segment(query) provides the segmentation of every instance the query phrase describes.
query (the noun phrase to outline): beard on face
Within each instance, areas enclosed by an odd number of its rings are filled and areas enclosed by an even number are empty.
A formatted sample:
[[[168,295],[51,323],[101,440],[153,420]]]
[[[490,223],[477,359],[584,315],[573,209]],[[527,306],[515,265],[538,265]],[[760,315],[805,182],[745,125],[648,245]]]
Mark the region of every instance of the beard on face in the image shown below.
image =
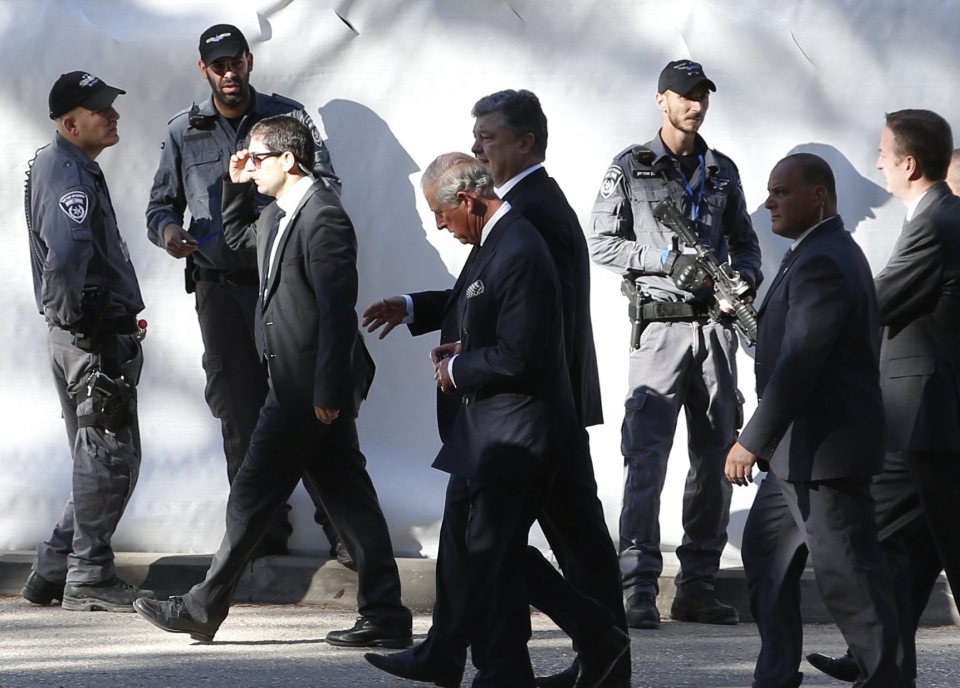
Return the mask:
[[[208,78],[214,99],[222,105],[230,107],[242,104],[249,97],[249,86],[245,80],[235,78],[228,81],[226,80],[220,81],[218,77],[211,75]],[[225,85],[236,85],[238,88],[235,93],[226,93],[221,90]]]

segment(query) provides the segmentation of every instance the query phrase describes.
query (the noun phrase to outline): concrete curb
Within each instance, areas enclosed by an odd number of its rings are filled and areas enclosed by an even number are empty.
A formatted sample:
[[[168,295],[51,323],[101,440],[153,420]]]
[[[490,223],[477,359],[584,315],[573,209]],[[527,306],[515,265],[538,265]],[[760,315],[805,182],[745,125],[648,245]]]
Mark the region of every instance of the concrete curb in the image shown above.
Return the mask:
[[[333,560],[312,556],[264,556],[252,562],[242,576],[235,598],[237,603],[314,604],[339,609],[354,609],[356,604],[357,575]],[[117,553],[116,560],[119,575],[129,582],[153,590],[161,597],[182,593],[203,579],[211,559],[211,555],[138,553]],[[402,558],[397,560],[405,604],[415,611],[430,612],[435,596],[435,559]],[[33,552],[0,552],[0,595],[18,596],[31,568]],[[737,608],[743,621],[752,620],[743,568],[722,569],[717,582],[718,595]],[[925,625],[960,625],[960,618],[945,579],[941,575],[922,620]],[[812,571],[807,569],[801,580],[802,613],[805,623],[833,623],[822,601]],[[663,615],[667,616],[675,594],[674,571],[667,570],[661,578],[658,605]]]

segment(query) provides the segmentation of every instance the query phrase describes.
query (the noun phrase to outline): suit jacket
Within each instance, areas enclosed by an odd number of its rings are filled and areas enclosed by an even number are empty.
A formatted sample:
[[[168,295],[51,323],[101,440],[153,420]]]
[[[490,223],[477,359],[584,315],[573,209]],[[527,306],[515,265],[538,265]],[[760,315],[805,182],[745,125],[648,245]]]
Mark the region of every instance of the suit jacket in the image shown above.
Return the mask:
[[[281,405],[293,412],[313,416],[313,406],[339,409],[345,417],[355,418],[372,382],[375,367],[359,332],[355,309],[357,297],[356,239],[353,227],[336,194],[322,182],[317,182],[309,190],[289,218],[286,230],[279,240],[267,287],[261,295],[259,346],[268,366],[271,384]],[[276,202],[269,204],[254,222],[254,184],[235,184],[224,180],[222,217],[226,242],[234,249],[255,247],[262,276],[269,251],[269,229],[275,221],[279,210]]]
[[[771,285],[758,312],[759,322],[755,361],[759,406],[741,434],[740,443],[769,463],[769,469],[787,481],[813,481],[878,474],[883,462],[883,413],[878,370],[878,313],[871,271],[865,257],[837,215],[816,228],[790,254]]]
[[[542,167],[518,182],[503,198],[534,226],[544,239],[556,266],[560,283],[565,349],[572,388],[581,427],[603,424],[601,395],[590,308],[590,261],[586,241],[578,219],[557,183]]]
[[[536,475],[549,469],[549,460],[575,422],[576,416],[563,350],[561,312],[558,277],[546,245],[533,226],[515,211],[510,211],[497,222],[485,241],[465,267],[456,303],[458,329],[462,350],[453,363],[454,379],[464,401],[433,466],[461,477],[478,480],[500,480],[521,475]]]
[[[889,262],[876,278],[881,325],[885,325],[881,350],[881,382],[884,394],[889,451],[931,451],[960,452],[960,201],[942,181],[930,189],[921,201],[912,220],[905,224]]]

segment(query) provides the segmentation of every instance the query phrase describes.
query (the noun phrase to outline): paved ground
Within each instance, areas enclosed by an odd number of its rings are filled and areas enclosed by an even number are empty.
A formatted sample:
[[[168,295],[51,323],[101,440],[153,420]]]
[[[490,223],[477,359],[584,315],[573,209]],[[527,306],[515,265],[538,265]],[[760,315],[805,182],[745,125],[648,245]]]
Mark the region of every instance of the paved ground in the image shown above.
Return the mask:
[[[394,679],[367,665],[361,652],[330,647],[321,640],[329,630],[352,626],[353,613],[307,605],[237,605],[211,645],[195,643],[186,636],[163,633],[135,615],[73,612],[35,606],[13,597],[0,597],[0,688],[257,688],[265,686],[295,686],[305,688],[336,688],[370,686],[392,686],[414,688],[417,684]],[[756,626],[719,627],[667,622],[658,631],[633,631],[634,688],[747,688],[758,643]],[[921,674],[918,685],[927,688],[955,688],[960,685],[960,628],[950,627],[923,627],[919,640]],[[537,671],[548,672],[564,667],[569,658],[567,640],[546,618],[535,614],[531,654]],[[832,625],[810,625],[805,628],[807,648],[837,653],[843,647],[841,636]],[[801,667],[807,678],[804,685],[844,685],[823,677],[810,667]],[[427,615],[416,615],[414,631],[422,637],[430,621]]]

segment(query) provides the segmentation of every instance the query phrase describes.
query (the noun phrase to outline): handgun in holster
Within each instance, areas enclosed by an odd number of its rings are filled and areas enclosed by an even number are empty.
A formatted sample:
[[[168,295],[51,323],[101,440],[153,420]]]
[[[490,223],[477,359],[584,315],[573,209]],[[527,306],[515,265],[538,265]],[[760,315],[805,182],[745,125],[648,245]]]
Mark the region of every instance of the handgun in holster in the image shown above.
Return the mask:
[[[628,313],[631,323],[631,330],[630,345],[631,351],[639,349],[641,336],[645,325],[643,318],[643,304],[651,300],[648,294],[638,285],[632,276],[626,274],[621,281],[621,293],[628,298]]]
[[[83,394],[93,402],[93,412],[77,417],[79,427],[99,426],[111,434],[115,434],[129,426],[134,413],[134,395],[132,386],[121,376],[114,378],[97,369],[90,373],[84,383]]]

